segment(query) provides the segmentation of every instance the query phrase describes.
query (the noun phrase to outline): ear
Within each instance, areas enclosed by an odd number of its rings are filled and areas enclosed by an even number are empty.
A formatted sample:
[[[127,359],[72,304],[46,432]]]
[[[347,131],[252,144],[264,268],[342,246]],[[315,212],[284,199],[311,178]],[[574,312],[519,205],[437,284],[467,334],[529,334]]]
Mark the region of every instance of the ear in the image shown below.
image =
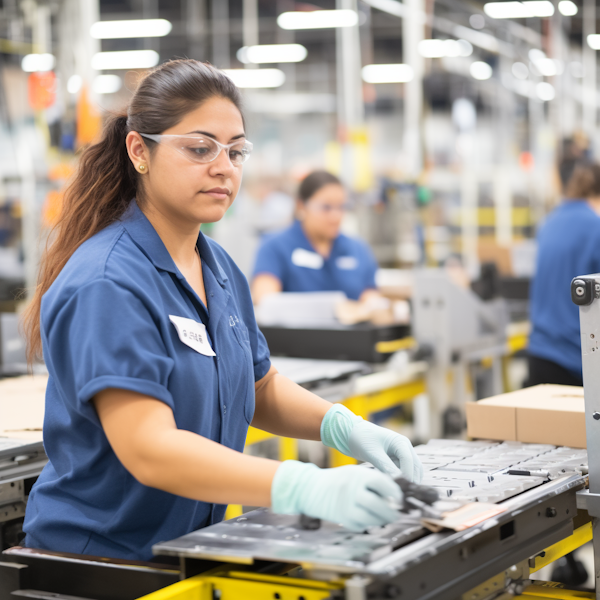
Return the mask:
[[[148,149],[143,140],[142,136],[138,132],[132,131],[128,133],[126,140],[126,145],[129,157],[132,162],[135,169],[138,170],[140,165],[145,165],[147,167],[150,161],[150,155]]]

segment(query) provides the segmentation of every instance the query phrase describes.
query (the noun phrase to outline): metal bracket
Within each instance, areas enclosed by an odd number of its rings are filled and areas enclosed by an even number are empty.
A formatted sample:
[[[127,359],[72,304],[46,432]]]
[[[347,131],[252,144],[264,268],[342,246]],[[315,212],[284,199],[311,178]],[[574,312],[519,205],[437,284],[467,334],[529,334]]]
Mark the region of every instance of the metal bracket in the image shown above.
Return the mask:
[[[591,493],[588,488],[577,492],[576,495],[578,509],[586,510],[591,517],[600,517],[600,494]]]

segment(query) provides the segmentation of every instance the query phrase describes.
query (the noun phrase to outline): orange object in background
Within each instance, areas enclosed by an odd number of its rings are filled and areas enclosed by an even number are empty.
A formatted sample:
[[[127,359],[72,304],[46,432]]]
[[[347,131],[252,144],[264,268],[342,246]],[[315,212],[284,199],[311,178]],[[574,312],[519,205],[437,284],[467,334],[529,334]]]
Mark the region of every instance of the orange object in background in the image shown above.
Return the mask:
[[[51,70],[46,72],[34,72],[29,75],[28,80],[28,98],[30,106],[35,110],[40,110],[48,108],[54,104],[56,97],[56,88],[57,82],[55,73]]]
[[[90,100],[87,88],[84,86],[82,89],[77,102],[76,116],[77,128],[77,146],[85,145],[94,141],[100,134],[102,126],[102,119],[97,109]]]
[[[55,226],[61,213],[64,194],[64,190],[50,190],[47,195],[42,210],[42,223],[44,227],[51,228]]]
[[[519,154],[519,164],[521,168],[525,171],[531,171],[534,166],[534,158],[531,152],[524,151]]]

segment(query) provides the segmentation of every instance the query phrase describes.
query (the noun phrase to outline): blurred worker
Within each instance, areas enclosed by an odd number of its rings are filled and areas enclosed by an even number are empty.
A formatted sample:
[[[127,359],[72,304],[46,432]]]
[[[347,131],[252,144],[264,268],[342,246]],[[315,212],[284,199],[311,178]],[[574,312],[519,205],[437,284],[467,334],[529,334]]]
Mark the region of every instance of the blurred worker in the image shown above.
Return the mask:
[[[152,545],[221,521],[228,503],[271,507],[275,513],[308,515],[342,523],[355,531],[397,520],[397,512],[390,504],[401,501],[401,491],[389,475],[420,479],[423,468],[407,438],[362,420],[344,407],[323,400],[282,376],[271,366],[268,349],[256,323],[247,281],[225,251],[199,231],[202,224],[220,220],[236,197],[252,144],[246,140],[240,92],[223,72],[196,60],[178,60],[165,63],[142,79],[126,113],[109,118],[100,141],[83,152],[77,173],[65,195],[62,212],[52,243],[43,258],[38,288],[26,316],[31,358],[42,351],[49,371],[43,439],[49,461],[29,495],[24,527],[26,547],[130,559],[151,559]],[[346,454],[375,465],[379,471],[353,465],[327,470],[293,460],[282,462],[242,454],[249,424],[279,435],[320,440]]]
[[[570,295],[570,280],[579,275],[600,272],[600,165],[593,163],[579,163],[574,169],[566,190],[567,199],[550,214],[538,233],[538,252],[535,276],[532,282],[530,296],[530,317],[532,328],[529,343],[529,372],[528,385],[547,383],[582,386],[582,364],[578,307],[572,303]]]
[[[297,209],[297,220],[286,230],[265,240],[258,251],[252,285],[252,295],[256,305],[267,295],[279,292],[343,291],[351,300],[365,300],[371,295],[377,295],[375,280],[377,263],[367,244],[340,233],[341,223],[348,206],[347,193],[337,176],[325,171],[314,171],[301,182],[298,192]]]

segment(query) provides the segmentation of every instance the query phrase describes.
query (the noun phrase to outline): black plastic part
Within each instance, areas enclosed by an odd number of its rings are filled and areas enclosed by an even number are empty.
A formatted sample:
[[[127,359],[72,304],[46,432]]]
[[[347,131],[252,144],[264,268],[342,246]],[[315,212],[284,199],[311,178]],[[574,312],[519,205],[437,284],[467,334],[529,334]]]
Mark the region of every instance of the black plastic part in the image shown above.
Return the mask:
[[[572,279],[571,286],[571,298],[574,303],[579,306],[583,306],[590,305],[594,299],[594,280],[580,277]]]
[[[299,525],[302,530],[316,530],[320,529],[321,525],[321,519],[312,517],[302,514],[299,520]]]
[[[393,480],[399,485],[402,490],[404,498],[411,497],[421,501],[428,505],[431,505],[439,499],[438,491],[432,487],[416,484],[402,477],[398,477]]]
[[[318,328],[295,328],[268,326],[264,326],[260,328],[265,337],[272,355],[305,358],[342,360],[363,361],[373,363],[383,362],[389,358],[390,354],[382,354],[376,351],[375,347],[378,342],[400,339],[410,335],[410,329],[409,325],[377,326],[369,324],[359,324],[352,326],[342,326],[324,329]]]

